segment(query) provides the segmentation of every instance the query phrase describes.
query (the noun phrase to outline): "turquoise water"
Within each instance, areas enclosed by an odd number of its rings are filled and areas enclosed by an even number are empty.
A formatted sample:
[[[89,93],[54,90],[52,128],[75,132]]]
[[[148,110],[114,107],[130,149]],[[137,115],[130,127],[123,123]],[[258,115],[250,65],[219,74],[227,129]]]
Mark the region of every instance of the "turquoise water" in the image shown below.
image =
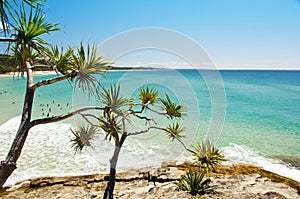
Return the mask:
[[[105,87],[114,82],[120,82],[123,96],[137,96],[138,86],[149,85],[154,86],[160,90],[162,94],[167,91],[175,101],[185,104],[188,117],[181,121],[186,128],[184,143],[189,146],[193,143],[206,137],[213,138],[218,146],[222,148],[227,158],[233,161],[251,163],[300,181],[300,71],[219,71],[175,70],[155,70],[151,71],[118,71],[108,72],[99,78]],[[29,136],[18,164],[18,168],[8,183],[35,176],[48,175],[64,175],[103,172],[107,171],[107,164],[112,152],[112,144],[104,141],[101,135],[95,140],[93,149],[87,149],[80,154],[74,155],[69,141],[72,136],[69,128],[82,121],[77,117],[60,123],[43,125],[33,128]],[[172,160],[182,160],[187,154],[178,143],[169,141],[163,133],[154,131],[144,135],[129,138],[123,148],[118,166],[119,170],[149,166],[159,166],[161,161]],[[0,77],[0,159],[4,159],[19,123],[23,100],[25,79],[8,77]],[[87,97],[77,90],[68,82],[62,82],[58,84],[37,89],[34,105],[34,118],[56,115],[84,105],[94,105],[98,103],[97,99]],[[135,121],[128,130],[144,129],[143,122]],[[37,76],[36,80],[52,77],[50,74],[43,76]],[[165,124],[169,121],[164,119],[159,119],[159,124]]]

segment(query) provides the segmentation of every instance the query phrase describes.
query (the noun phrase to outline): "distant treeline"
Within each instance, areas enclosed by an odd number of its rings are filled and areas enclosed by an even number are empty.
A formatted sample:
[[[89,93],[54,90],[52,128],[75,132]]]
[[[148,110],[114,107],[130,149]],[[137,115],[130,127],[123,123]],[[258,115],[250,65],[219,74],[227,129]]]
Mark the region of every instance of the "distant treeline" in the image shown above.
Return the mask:
[[[17,67],[19,63],[11,56],[9,55],[0,54],[0,74],[6,73],[9,72],[17,72]],[[155,68],[147,67],[131,67],[125,66],[127,67],[117,66],[108,66],[107,65],[106,70],[150,70]],[[42,63],[40,64],[44,64],[46,63]]]
[[[8,72],[13,72],[17,70],[18,63],[15,60],[12,56],[8,55],[6,55],[0,54],[0,74],[2,74]]]

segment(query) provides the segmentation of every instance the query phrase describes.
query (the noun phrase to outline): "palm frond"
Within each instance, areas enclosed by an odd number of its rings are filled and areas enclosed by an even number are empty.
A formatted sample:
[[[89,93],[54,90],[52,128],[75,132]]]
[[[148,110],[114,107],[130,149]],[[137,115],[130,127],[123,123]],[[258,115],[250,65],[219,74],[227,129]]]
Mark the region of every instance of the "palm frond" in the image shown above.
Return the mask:
[[[194,154],[196,162],[206,169],[210,171],[216,169],[214,168],[222,163],[220,162],[226,161],[225,157],[222,152],[218,149],[208,140],[205,140],[200,143],[197,144],[196,147],[194,147],[196,153]]]
[[[179,135],[186,130],[185,129],[185,128],[181,126],[177,121],[176,123],[170,124],[169,124],[165,130],[167,132],[169,139],[173,140],[172,141],[176,138],[181,138],[185,136]]]
[[[178,105],[171,100],[168,94],[165,94],[166,99],[164,99],[160,98],[160,102],[163,104],[163,108],[161,109],[165,110],[167,115],[172,119],[173,117],[180,118],[185,115],[183,111],[183,105]]]
[[[32,54],[33,50],[37,52],[42,58],[44,53],[46,49],[47,42],[40,37],[45,34],[49,34],[54,31],[59,30],[57,23],[52,23],[46,22],[45,17],[42,12],[38,5],[35,9],[31,7],[28,14],[26,9],[23,3],[19,12],[15,11],[12,17],[14,24],[12,25],[16,32],[16,37],[17,41],[15,43],[13,48],[15,52],[21,52],[22,63],[20,66],[19,71],[22,72],[26,69],[25,62],[28,61],[33,62],[32,58]]]
[[[62,73],[64,75],[68,74],[71,70],[75,70],[72,58],[72,56],[74,49],[72,48],[68,48],[66,52],[64,52],[64,48],[62,46],[59,50],[58,46],[49,45],[51,46],[46,50],[47,60],[48,64],[49,64],[53,67],[54,71]]]
[[[113,63],[105,60],[100,56],[98,56],[98,52],[97,47],[96,45],[87,45],[87,49],[86,51],[82,42],[79,47],[77,49],[77,54],[73,55],[73,59],[76,69],[79,71],[77,75],[75,80],[75,84],[78,88],[82,89],[83,92],[88,92],[90,96],[91,95],[95,94],[97,87],[99,83],[98,81],[94,76],[94,75],[99,74],[104,71],[105,71],[106,66],[108,66]]]
[[[202,195],[213,192],[213,190],[211,186],[210,185],[211,180],[209,179],[203,180],[204,177],[206,172],[204,171],[199,171],[196,169],[189,169],[186,174],[182,175],[179,181],[174,182],[180,190],[189,192],[190,193],[193,195],[198,195],[196,194]]]
[[[130,101],[130,99],[126,98],[121,96],[120,91],[120,85],[114,84],[112,85],[110,85],[110,87],[108,89],[104,87],[102,87],[103,91],[100,95],[101,103],[105,104],[112,112],[120,114],[122,112],[121,107],[128,106]]]
[[[71,140],[72,144],[72,148],[74,148],[75,152],[75,153],[80,152],[81,152],[84,147],[89,146],[91,147],[91,141],[94,137],[97,131],[97,128],[93,126],[87,126],[81,125],[74,130],[72,128],[71,131],[75,137],[72,139]]]
[[[139,98],[142,102],[143,105],[152,104],[154,104],[157,100],[158,94],[158,90],[157,90],[153,88],[150,89],[147,85],[146,87],[144,87],[140,88],[139,93]]]
[[[117,139],[118,138],[118,134],[120,133],[122,129],[122,126],[119,120],[118,122],[117,120],[114,116],[114,113],[112,112],[108,112],[110,113],[105,114],[105,116],[101,117],[99,121],[99,125],[102,130],[106,133],[106,135],[105,139],[107,139],[111,140],[111,138]]]
[[[12,15],[12,9],[13,5],[8,1],[10,0],[1,0],[0,3],[0,17],[3,31],[5,36],[6,36],[6,33],[9,32],[9,28],[8,27],[11,22],[10,23],[8,15]],[[28,5],[33,8],[37,8],[44,0],[23,0],[19,2],[16,0],[13,1],[17,8],[19,5],[24,3]]]

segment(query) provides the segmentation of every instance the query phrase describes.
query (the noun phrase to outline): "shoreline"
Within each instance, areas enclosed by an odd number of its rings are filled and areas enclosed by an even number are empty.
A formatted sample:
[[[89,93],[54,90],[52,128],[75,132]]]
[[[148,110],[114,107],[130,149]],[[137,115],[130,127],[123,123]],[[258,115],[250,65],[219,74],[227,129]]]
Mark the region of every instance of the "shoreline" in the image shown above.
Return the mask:
[[[54,71],[34,71],[34,75],[53,75],[58,74]],[[0,74],[0,77],[16,77],[20,76],[18,74],[18,72],[7,72],[9,73]],[[26,76],[26,74],[23,75]]]
[[[215,193],[203,195],[208,198],[251,198],[259,196],[262,198],[269,198],[266,196],[271,196],[281,198],[300,198],[300,182],[279,175],[265,170],[260,167],[244,164],[236,164],[238,165],[221,166],[213,173],[207,177],[212,179],[211,185],[215,188]],[[169,163],[162,163],[161,168],[151,168],[133,169],[126,172],[122,172],[117,174],[116,186],[115,191],[115,196],[119,198],[195,198],[185,192],[176,190],[176,186],[173,182],[180,178],[186,168],[193,166],[192,164],[186,162],[180,165],[176,165],[173,161]],[[0,193],[1,198],[18,198],[21,194],[23,198],[30,198],[34,197],[43,198],[45,197],[50,198],[89,198],[102,196],[108,179],[108,174],[95,174],[93,175],[67,176],[65,177],[47,177],[33,178],[17,183],[15,188],[10,189],[6,186]]]
[[[125,68],[119,67],[121,68],[116,67],[115,68],[106,70],[106,72],[110,72],[129,71],[144,71],[163,70],[161,71],[168,70],[191,70],[210,71],[263,71],[271,71],[278,72],[282,71],[289,72],[287,71],[296,72],[300,72],[300,69],[284,69],[286,68],[278,69],[249,69],[237,68],[233,68],[211,69],[201,68],[203,69],[193,68],[133,68]],[[34,74],[37,75],[47,75],[58,74],[54,71],[34,71]],[[18,72],[9,72],[1,74],[0,73],[0,77],[3,76],[3,77],[12,76],[18,76]],[[26,76],[26,74],[23,75]]]

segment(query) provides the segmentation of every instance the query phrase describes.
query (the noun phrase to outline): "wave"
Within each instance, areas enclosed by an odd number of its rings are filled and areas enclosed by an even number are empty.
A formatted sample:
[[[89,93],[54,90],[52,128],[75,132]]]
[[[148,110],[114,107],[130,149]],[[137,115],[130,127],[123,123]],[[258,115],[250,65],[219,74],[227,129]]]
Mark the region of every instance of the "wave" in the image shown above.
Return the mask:
[[[66,123],[55,123],[39,125],[31,129],[28,136],[20,157],[18,161],[18,167],[9,178],[5,185],[11,186],[20,181],[35,177],[48,176],[60,176],[79,175],[108,172],[109,159],[112,156],[114,147],[112,143],[106,141],[102,135],[99,135],[92,143],[93,148],[86,148],[81,152],[76,154],[72,148],[70,140],[72,139],[73,135],[70,130],[73,125]],[[133,168],[139,168],[152,166],[159,167],[162,161],[166,161],[171,154],[166,152],[162,154],[162,150],[160,145],[151,145],[148,140],[144,142],[140,139],[127,141],[122,148],[118,163],[118,171],[124,171]],[[21,116],[16,116],[0,126],[0,139],[2,144],[0,146],[0,159],[3,160],[7,154],[18,128],[20,122]]]
[[[71,146],[70,139],[72,138],[72,134],[70,130],[71,124],[63,123],[54,123],[52,124],[43,124],[32,128],[29,133],[20,157],[17,164],[18,167],[10,177],[6,183],[7,186],[12,185],[19,181],[34,177],[47,176],[60,176],[86,174],[100,172],[101,168],[95,159],[91,157],[88,153],[84,151],[75,155],[74,151]],[[1,142],[0,149],[0,159],[3,160],[7,154],[18,128],[21,117],[18,116],[11,119],[2,125],[0,127],[0,138]]]
[[[73,125],[66,123],[57,123],[53,124],[46,124],[37,126],[31,129],[25,144],[20,158],[18,162],[18,167],[8,180],[5,185],[12,185],[19,181],[25,180],[30,178],[44,176],[56,176],[79,175],[108,172],[108,164],[114,148],[112,143],[105,141],[101,135],[96,138],[92,143],[94,148],[89,148],[85,149],[80,153],[75,154],[71,146],[70,140],[73,136],[70,129]],[[118,171],[124,171],[133,168],[138,168],[151,166],[159,167],[161,162],[181,158],[183,154],[177,151],[182,151],[180,147],[175,147],[174,143],[170,144],[157,143],[157,140],[152,142],[148,139],[133,139],[127,140],[122,149],[118,164]],[[223,149],[224,153],[227,158],[235,162],[242,163],[249,163],[290,178],[300,181],[300,171],[285,164],[281,161],[268,158],[262,156],[245,146],[241,146],[237,144],[231,144]],[[3,160],[6,156],[19,125],[21,117],[17,116],[0,126],[0,138],[1,142],[0,149],[0,160]]]
[[[290,166],[286,164],[280,160],[268,158],[263,156],[249,148],[250,147],[245,146],[237,145],[239,144],[230,143],[229,146],[222,148],[225,157],[235,163],[245,163],[252,164],[256,166],[259,166],[266,170],[276,173],[283,176],[288,177],[297,181],[300,182],[300,170],[294,167]]]

